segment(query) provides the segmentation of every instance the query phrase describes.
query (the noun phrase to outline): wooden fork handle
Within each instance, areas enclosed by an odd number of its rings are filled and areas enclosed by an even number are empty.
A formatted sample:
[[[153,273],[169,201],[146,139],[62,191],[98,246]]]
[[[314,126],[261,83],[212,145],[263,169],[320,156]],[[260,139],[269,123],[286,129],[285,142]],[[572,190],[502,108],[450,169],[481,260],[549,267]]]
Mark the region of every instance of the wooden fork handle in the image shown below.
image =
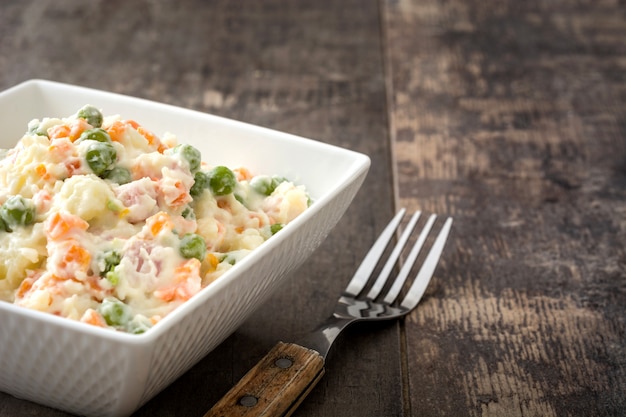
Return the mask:
[[[290,416],[321,378],[324,373],[324,359],[317,351],[295,344],[279,342],[273,349],[252,368],[235,386],[206,413],[204,417],[244,416],[249,417],[285,417]]]

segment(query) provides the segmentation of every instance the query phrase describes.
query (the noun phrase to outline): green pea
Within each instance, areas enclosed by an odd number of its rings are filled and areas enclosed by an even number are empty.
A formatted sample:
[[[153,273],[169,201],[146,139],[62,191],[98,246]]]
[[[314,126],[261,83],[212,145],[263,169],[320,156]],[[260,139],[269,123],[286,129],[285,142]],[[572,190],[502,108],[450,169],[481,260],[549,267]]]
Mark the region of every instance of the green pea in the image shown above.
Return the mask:
[[[42,129],[40,124],[38,123],[33,125],[29,125],[29,129],[28,133],[32,135],[43,136],[48,137],[47,131],[46,131]]]
[[[32,224],[35,220],[36,209],[32,200],[23,197],[18,195],[9,197],[6,201],[0,208],[0,217],[5,225],[5,230],[9,231],[13,230],[15,226],[24,226]]]
[[[136,335],[145,333],[149,328],[149,327],[144,325],[138,326],[140,325],[129,326],[128,332],[131,334],[135,334]]]
[[[105,278],[114,286],[118,285],[120,280],[120,277],[119,273],[115,270],[109,271],[111,272],[106,273]]]
[[[272,234],[273,235],[279,232],[284,226],[285,225],[278,223],[276,223],[270,226],[270,230]]]
[[[251,179],[250,186],[255,190],[261,194],[268,196],[272,194],[278,186],[278,185],[283,182],[287,180],[283,178],[275,176],[271,177],[264,175],[260,175]]]
[[[101,272],[101,276],[105,276],[115,268],[120,263],[121,259],[121,254],[115,250],[111,250],[103,253],[104,268]]]
[[[190,196],[195,197],[200,196],[205,189],[209,187],[210,180],[207,174],[201,171],[199,171],[194,174],[194,183],[190,189]]]
[[[115,298],[108,298],[103,300],[97,310],[103,317],[108,325],[113,326],[121,326],[127,323],[131,318],[131,312],[130,307],[125,304],[121,301]]]
[[[256,191],[264,195],[270,195],[273,191],[271,177],[264,175],[260,175],[255,177],[250,180],[250,186]]]
[[[100,142],[111,142],[111,138],[109,134],[104,129],[98,128],[86,130],[78,137],[78,141],[87,140],[92,140]]]
[[[96,175],[101,176],[115,163],[117,156],[116,150],[111,143],[95,142],[88,149],[85,156],[86,161],[89,166]]]
[[[144,333],[151,328],[151,324],[148,319],[138,320],[136,316],[136,318],[128,322],[126,327],[126,331],[131,334],[140,334]]]
[[[195,258],[201,261],[204,260],[206,253],[206,243],[200,235],[192,233],[188,233],[183,236],[180,242],[179,250],[182,256],[187,259]]]
[[[178,153],[188,162],[189,166],[190,172],[194,173],[200,169],[201,163],[201,154],[199,150],[192,146],[187,144],[178,145],[174,148],[174,152]]]
[[[101,127],[103,120],[103,116],[101,112],[95,107],[90,105],[86,105],[79,110],[76,116],[85,120],[92,126],[96,128]]]
[[[126,184],[132,181],[132,177],[131,173],[128,169],[121,167],[115,167],[112,169],[107,171],[103,174],[103,178],[109,180],[114,183],[121,185]]]
[[[210,179],[209,184],[212,191],[214,195],[219,196],[230,194],[234,191],[237,181],[235,174],[228,168],[224,166],[217,166],[211,170],[208,174]]]
[[[220,259],[220,263],[223,262],[225,262],[231,265],[235,265],[237,261],[237,259],[234,255],[230,254],[226,254]]]
[[[188,220],[195,220],[196,218],[196,216],[194,210],[190,207],[186,207],[181,214],[182,217]]]
[[[235,194],[235,198],[241,205],[246,206],[246,202],[243,196],[239,195],[240,194]]]

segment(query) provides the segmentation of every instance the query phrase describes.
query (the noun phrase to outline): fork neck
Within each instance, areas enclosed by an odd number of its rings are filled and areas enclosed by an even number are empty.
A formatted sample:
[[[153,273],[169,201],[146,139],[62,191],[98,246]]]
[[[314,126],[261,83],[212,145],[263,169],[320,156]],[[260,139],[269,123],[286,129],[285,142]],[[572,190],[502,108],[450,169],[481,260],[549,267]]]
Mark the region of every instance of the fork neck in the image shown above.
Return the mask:
[[[346,318],[333,315],[328,318],[312,331],[296,342],[301,345],[316,350],[325,360],[333,343],[344,328],[358,320],[354,318]]]

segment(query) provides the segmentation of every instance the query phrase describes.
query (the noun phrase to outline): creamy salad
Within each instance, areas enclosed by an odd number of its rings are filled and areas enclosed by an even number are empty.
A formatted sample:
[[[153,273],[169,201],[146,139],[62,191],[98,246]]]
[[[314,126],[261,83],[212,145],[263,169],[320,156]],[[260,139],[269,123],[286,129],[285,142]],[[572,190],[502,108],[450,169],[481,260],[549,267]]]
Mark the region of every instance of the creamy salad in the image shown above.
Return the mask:
[[[179,144],[174,134],[158,137],[136,122],[116,116],[104,117],[99,109],[87,104],[73,116],[30,121],[27,132],[14,148],[2,152],[0,163],[0,300],[98,326],[141,334],[217,278],[306,209],[311,202],[305,188],[281,177],[252,173],[244,167],[209,166],[203,162],[199,151],[191,145]]]

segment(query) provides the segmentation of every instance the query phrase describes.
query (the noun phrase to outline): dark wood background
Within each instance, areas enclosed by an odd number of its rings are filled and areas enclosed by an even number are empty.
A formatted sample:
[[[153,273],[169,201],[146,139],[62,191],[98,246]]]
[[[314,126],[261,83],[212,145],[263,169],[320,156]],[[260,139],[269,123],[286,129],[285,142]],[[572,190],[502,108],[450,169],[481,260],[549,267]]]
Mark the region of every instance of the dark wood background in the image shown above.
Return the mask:
[[[311,260],[251,319],[207,357],[135,414],[139,416],[200,416],[278,340],[294,340],[326,316],[363,254],[398,206],[455,216],[453,233],[437,273],[420,307],[403,321],[350,328],[330,354],[326,376],[293,416],[626,416],[626,3],[622,0],[385,0],[141,1],[0,0],[0,90],[36,77],[118,92],[200,110],[312,138],[366,153],[372,158],[371,172],[348,212]],[[0,416],[60,416],[65,414],[0,393]]]

